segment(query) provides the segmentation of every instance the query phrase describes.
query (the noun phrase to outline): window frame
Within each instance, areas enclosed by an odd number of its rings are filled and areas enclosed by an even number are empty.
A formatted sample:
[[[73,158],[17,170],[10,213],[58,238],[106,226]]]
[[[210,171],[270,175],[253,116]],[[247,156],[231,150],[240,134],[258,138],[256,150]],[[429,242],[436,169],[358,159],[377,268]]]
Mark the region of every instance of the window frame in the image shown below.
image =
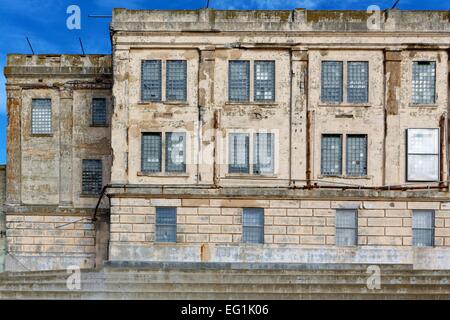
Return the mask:
[[[164,60],[165,66],[165,97],[164,101],[169,102],[187,102],[187,85],[188,81],[187,76],[188,78],[187,67],[187,60],[177,59],[167,59],[169,60]],[[170,99],[168,98],[169,86],[169,65],[172,63],[178,63],[176,62],[181,62],[184,68],[183,73],[184,71],[184,76],[183,95],[184,95],[183,99]]]
[[[407,128],[406,131],[406,149],[406,158],[405,175],[406,179],[404,179],[408,182],[438,182],[440,181],[442,177],[441,178],[439,170],[441,163],[441,152],[442,152],[440,144],[440,128]],[[436,154],[426,153],[412,153],[411,155],[425,155],[431,156],[429,155],[437,156],[437,179],[435,180],[419,179],[410,179],[409,174],[409,154],[410,156],[409,148],[410,150],[409,141],[409,130],[436,130],[437,132],[437,143],[438,153]]]
[[[53,126],[53,102],[51,98],[33,98],[31,99],[30,128],[30,135],[33,136],[53,136],[54,129]],[[35,132],[34,129],[34,125],[35,121],[34,116],[34,112],[36,107],[34,104],[35,101],[49,101],[50,118],[50,122],[48,126],[45,126],[50,128],[50,132]]]
[[[353,61],[346,61],[347,82],[345,87],[346,91],[344,95],[346,99],[346,103],[353,104],[364,104],[369,103],[370,85],[370,78],[369,61],[364,61],[360,60],[356,61],[351,60]],[[366,64],[367,68],[366,79],[366,101],[349,101],[349,97],[350,87],[349,89],[350,83],[350,77],[349,66],[353,63],[362,63]]]
[[[358,209],[336,209],[335,214],[335,221],[336,219],[335,228],[335,244],[336,246],[345,247],[351,247],[358,246],[358,235],[359,237],[358,230],[359,230],[358,223]],[[338,214],[344,212],[352,212],[354,215],[354,227],[345,226],[345,227],[338,226]],[[354,242],[352,244],[348,245],[342,244],[343,243],[338,243],[338,230],[353,230],[354,232],[354,239],[353,237]]]
[[[177,243],[177,236],[178,232],[177,221],[177,207],[172,207],[158,206],[156,207],[155,208],[155,223],[154,242],[157,243]],[[158,228],[161,227],[170,227],[174,229],[175,233],[173,239],[173,241],[164,241],[158,238]],[[165,210],[167,210],[170,209],[174,211],[174,223],[164,223],[158,222],[159,215],[162,213],[158,211]]]
[[[141,155],[141,164],[140,168],[141,172],[148,174],[154,174],[161,173],[163,169],[163,160],[162,162],[163,157],[162,153],[164,148],[162,144],[163,142],[163,136],[162,132],[141,132],[141,151],[140,149]],[[147,135],[151,136],[152,135],[159,135],[160,142],[159,147],[159,170],[155,171],[149,170],[144,170],[144,136],[145,136]]]
[[[81,195],[87,197],[98,197],[101,193],[103,186],[104,179],[103,178],[103,163],[102,159],[91,159],[87,158],[89,159],[82,159],[81,164]],[[85,172],[85,163],[87,162],[90,161],[100,163],[100,173],[99,177],[100,187],[98,191],[99,192],[93,192],[85,191],[85,182],[84,178]],[[95,182],[98,183],[98,181]]]
[[[436,60],[413,60],[411,66],[411,94],[410,99],[412,107],[413,106],[432,106],[436,105],[437,101],[437,64]],[[415,102],[414,99],[415,88],[413,84],[414,82],[414,71],[415,65],[425,64],[426,63],[434,66],[434,73],[433,90],[434,88],[433,97],[433,101],[431,102]]]
[[[163,85],[163,60],[159,59],[142,59],[141,62],[140,83],[140,101],[144,103],[150,103],[154,102],[158,103],[159,102],[163,102],[163,89],[162,91]],[[157,62],[159,65],[159,93],[159,97],[158,97],[154,99],[144,99],[144,64],[148,62]],[[158,81],[158,80],[151,80],[154,81]]]
[[[228,173],[231,174],[242,174],[249,175],[251,172],[251,161],[250,157],[251,147],[251,143],[250,138],[251,140],[251,134],[247,132],[229,132],[228,137]],[[246,166],[247,170],[245,171],[233,171],[235,170],[231,167],[236,164],[235,163],[232,159],[232,155],[231,151],[234,150],[234,145],[232,149],[232,136],[237,136],[237,135],[241,136],[245,136],[246,158]],[[236,158],[236,151],[238,150],[235,150],[233,154],[234,154]]]
[[[355,177],[353,178],[362,177],[366,177],[368,174],[368,134],[345,134],[345,147],[346,151],[345,158],[345,176],[348,177]],[[349,158],[350,160],[349,153],[349,137],[364,137],[365,139],[365,148],[364,153],[365,153],[364,157],[365,165],[365,172],[362,174],[350,174],[349,171]]]
[[[344,99],[344,61],[338,60],[321,60],[320,77],[320,102],[330,104],[334,104],[338,105],[343,103]],[[340,72],[341,70],[340,79],[340,100],[338,101],[324,100],[324,92],[325,88],[324,83],[324,65],[328,63],[335,63],[339,65],[340,65]]]
[[[251,60],[244,60],[246,59],[241,60],[237,59],[238,60],[228,60],[228,102],[235,103],[247,103],[251,101],[251,83],[252,85],[251,76]],[[231,79],[232,71],[231,65],[235,63],[238,64],[246,64],[246,73],[248,78],[247,79],[248,84],[247,87],[246,97],[245,97],[241,99],[232,99],[232,83]]]
[[[164,168],[162,168],[161,172],[168,173],[180,173],[178,174],[186,173],[186,132],[164,132],[164,145],[163,147],[165,151],[164,154]],[[183,161],[182,165],[183,169],[181,170],[168,170],[169,164],[169,146],[168,137],[173,135],[174,134],[178,134],[182,136],[183,136]]]
[[[276,95],[275,97],[276,91],[276,61],[274,60],[254,60],[253,63],[253,101],[259,103],[268,103],[272,102],[272,103],[276,101]],[[268,81],[272,81],[272,99],[257,99],[257,90],[256,92],[257,84],[257,70],[256,65],[258,64],[269,64],[273,66],[273,70],[272,77],[273,78]],[[250,80],[250,87],[252,82]]]
[[[94,127],[107,127],[109,126],[108,121],[108,102],[106,97],[93,97],[91,100],[91,126]],[[97,100],[104,100],[105,104],[104,109],[105,120],[104,123],[95,123],[94,118],[94,101]]]
[[[248,207],[250,208],[243,208],[242,211],[242,228],[241,243],[257,245],[261,245],[264,244],[265,228],[265,212],[264,208]],[[246,225],[245,223],[246,219],[245,218],[246,212],[247,210],[247,214],[251,212],[261,214],[262,225]],[[254,242],[246,239],[245,235],[248,228],[255,229],[259,230],[259,235],[261,239],[261,242]]]
[[[252,167],[250,173],[257,176],[262,176],[273,175],[275,170],[275,134],[271,132],[255,132],[253,135],[253,140],[250,141],[249,144],[253,144],[253,156],[251,167]],[[258,153],[259,151],[258,137],[261,135],[265,135],[270,136],[270,141],[271,141],[270,145],[271,159],[271,171],[269,172],[262,172],[260,169],[259,172],[255,172],[256,168],[261,168],[261,164],[256,161],[259,157]]]
[[[411,226],[412,230],[412,246],[415,247],[435,247],[435,230],[436,226],[435,219],[435,210],[425,210],[419,209],[421,210],[412,210],[412,222]],[[417,213],[422,213],[425,212],[430,213],[431,217],[431,227],[429,228],[420,228],[414,227],[414,214]],[[417,230],[424,230],[431,231],[431,244],[429,245],[416,245],[415,240],[415,235],[414,231]]]
[[[320,172],[321,176],[332,177],[342,177],[343,175],[344,170],[343,165],[343,145],[344,135],[342,134],[324,133],[326,134],[321,134],[320,144],[321,142],[320,148],[321,152],[320,153]],[[323,138],[326,136],[338,136],[340,139],[340,157],[339,162],[340,168],[340,172],[336,174],[330,174],[324,173],[323,166],[324,159]]]

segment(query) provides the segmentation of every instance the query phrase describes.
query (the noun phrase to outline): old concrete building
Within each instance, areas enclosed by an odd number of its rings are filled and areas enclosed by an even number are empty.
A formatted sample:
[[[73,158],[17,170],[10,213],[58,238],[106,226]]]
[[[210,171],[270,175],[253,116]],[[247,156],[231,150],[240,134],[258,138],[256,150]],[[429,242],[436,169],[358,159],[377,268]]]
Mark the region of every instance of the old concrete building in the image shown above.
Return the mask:
[[[62,268],[73,264],[85,267],[99,266],[103,260],[124,261],[287,263],[329,263],[412,264],[415,268],[450,269],[450,201],[448,189],[448,137],[450,14],[446,11],[313,11],[301,9],[290,11],[139,11],[114,9],[111,25],[112,56],[34,55],[9,55],[6,69],[9,124],[5,206],[7,246],[6,270]]]

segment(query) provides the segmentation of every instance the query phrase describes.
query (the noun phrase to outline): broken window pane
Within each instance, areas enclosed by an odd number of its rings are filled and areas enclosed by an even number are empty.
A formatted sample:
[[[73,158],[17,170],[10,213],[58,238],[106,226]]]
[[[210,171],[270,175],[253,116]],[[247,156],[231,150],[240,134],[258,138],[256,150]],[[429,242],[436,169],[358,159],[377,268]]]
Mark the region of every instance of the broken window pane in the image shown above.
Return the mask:
[[[249,134],[243,133],[233,133],[235,134],[230,134],[229,139],[229,173],[249,173]]]
[[[165,166],[166,164],[165,172],[186,172],[185,158],[186,134],[184,133],[166,133],[166,161]]]
[[[32,117],[31,130],[32,134],[52,134],[52,118],[51,99],[32,99]]]
[[[408,152],[407,157],[407,181],[439,181],[439,129],[407,129],[407,148]]]
[[[347,209],[343,210],[336,210],[336,236],[335,240],[337,245],[344,246],[348,246],[357,245],[357,210],[352,210]]]
[[[102,161],[100,160],[84,159],[86,160],[82,160],[82,194],[96,195],[100,194],[102,189]]]
[[[256,133],[254,136],[255,145],[254,148],[254,161],[253,174],[268,174],[273,173],[274,169],[274,147],[273,134],[269,133]]]
[[[264,243],[264,209],[260,208],[243,208],[243,227],[242,242],[247,243]]]
[[[322,61],[321,78],[321,102],[329,102],[338,103],[342,102],[343,91],[342,86],[342,80],[343,76],[342,69],[343,71],[343,66],[342,62],[338,61]]]
[[[254,101],[275,101],[275,61],[255,61],[254,68]]]
[[[329,176],[340,175],[342,174],[342,135],[331,135],[327,134],[322,136],[321,153],[321,174]]]
[[[141,101],[161,101],[161,60],[143,60],[141,67]]]
[[[93,99],[92,100],[92,124],[95,125],[106,125],[107,118],[106,105],[106,99],[104,98],[95,98]]]
[[[249,61],[236,60],[234,61],[229,61],[229,96],[229,101],[234,102],[242,102],[249,101],[250,75]]]
[[[434,246],[434,212],[432,211],[417,210],[413,210],[413,227],[412,225],[413,233],[413,246]]]
[[[417,61],[413,62],[413,66],[412,71],[413,75],[412,84],[412,99],[413,103],[418,104],[435,104],[435,62],[425,61]]]
[[[353,103],[363,103],[368,102],[368,62],[348,62],[348,82],[347,86],[348,86],[347,98],[348,102]]]
[[[176,231],[177,227],[176,208],[170,207],[156,207],[155,242],[176,242]]]
[[[141,150],[141,170],[144,172],[161,172],[161,133],[142,133]]]
[[[168,60],[166,68],[167,68],[166,77],[166,101],[186,101],[187,89],[187,64],[185,60]]]
[[[352,176],[363,176],[367,175],[367,135],[347,135],[347,152],[346,171],[347,175]]]

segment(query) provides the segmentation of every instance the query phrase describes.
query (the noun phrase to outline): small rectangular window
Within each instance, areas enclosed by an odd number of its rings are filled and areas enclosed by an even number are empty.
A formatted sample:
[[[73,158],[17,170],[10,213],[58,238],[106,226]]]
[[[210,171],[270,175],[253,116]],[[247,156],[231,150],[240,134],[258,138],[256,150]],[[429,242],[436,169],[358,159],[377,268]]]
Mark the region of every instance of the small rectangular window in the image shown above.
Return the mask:
[[[187,62],[184,60],[168,60],[166,63],[166,101],[186,101],[187,91]]]
[[[102,188],[102,160],[97,160],[86,159],[82,161],[82,194],[93,195],[100,195]]]
[[[229,91],[229,102],[245,102],[249,101],[250,89],[250,65],[249,61],[237,60],[229,61],[228,87]]]
[[[407,129],[407,181],[439,181],[439,129]]]
[[[321,101],[324,102],[340,103],[343,99],[343,63],[340,61],[322,61],[321,78]]]
[[[435,104],[435,77],[436,67],[435,62],[423,61],[417,61],[413,62],[413,66],[412,71],[413,75],[412,84],[412,100],[414,104]]]
[[[274,172],[274,141],[272,133],[256,133],[254,136],[255,145],[254,148],[254,159],[253,174],[270,174]]]
[[[141,170],[144,172],[161,172],[161,156],[162,158],[161,149],[161,133],[142,133],[141,150]]]
[[[242,242],[247,243],[264,243],[264,209],[260,208],[243,208],[243,229]]]
[[[358,237],[357,228],[357,210],[344,209],[342,210],[337,210],[336,213],[336,238],[335,236],[336,245],[341,246],[353,246],[357,245],[357,235]]]
[[[93,98],[92,101],[92,125],[103,126],[107,125],[107,116],[106,103],[106,99],[104,98]]]
[[[348,62],[348,74],[347,76],[348,80],[347,87],[348,85],[347,96],[347,101],[350,103],[363,103],[368,102],[368,62]]]
[[[156,207],[156,213],[155,236],[155,242],[168,242],[175,243],[176,241],[177,227],[176,208],[172,207]]]
[[[185,172],[186,170],[185,158],[186,140],[186,133],[166,133],[166,153],[165,172]]]
[[[413,246],[421,247],[426,246],[434,246],[434,211],[418,210],[413,210],[413,221],[412,225],[413,233]]]
[[[249,134],[241,133],[233,133],[235,134],[230,134],[229,139],[229,173],[249,173]]]
[[[255,61],[254,66],[254,101],[275,101],[275,61]]]
[[[346,165],[346,172],[348,176],[363,176],[367,175],[367,135],[347,135],[347,143],[346,150],[347,148]]]
[[[342,174],[342,136],[334,134],[326,134],[322,136],[321,149],[321,174],[327,176],[336,176]]]
[[[32,99],[32,109],[31,130],[32,134],[52,134],[52,116],[51,99]]]
[[[161,86],[161,60],[143,60],[141,67],[141,101],[161,101]]]

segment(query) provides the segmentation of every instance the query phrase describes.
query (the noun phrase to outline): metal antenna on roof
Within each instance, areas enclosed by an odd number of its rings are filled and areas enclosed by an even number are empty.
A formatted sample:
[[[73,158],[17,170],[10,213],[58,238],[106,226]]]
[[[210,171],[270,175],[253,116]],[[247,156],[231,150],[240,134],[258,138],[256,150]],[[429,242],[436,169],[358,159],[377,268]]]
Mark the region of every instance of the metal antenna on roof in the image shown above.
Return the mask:
[[[82,37],[79,37],[79,41],[83,55],[85,55],[85,53],[83,45],[81,38]]]
[[[31,50],[33,55],[35,54],[35,53],[32,46],[30,41],[28,37],[26,37],[28,44]]]
[[[394,9],[396,7],[400,0],[396,0],[396,1],[391,8],[392,9]]]
[[[206,8],[210,8],[209,7],[210,0],[207,0],[207,3]]]

